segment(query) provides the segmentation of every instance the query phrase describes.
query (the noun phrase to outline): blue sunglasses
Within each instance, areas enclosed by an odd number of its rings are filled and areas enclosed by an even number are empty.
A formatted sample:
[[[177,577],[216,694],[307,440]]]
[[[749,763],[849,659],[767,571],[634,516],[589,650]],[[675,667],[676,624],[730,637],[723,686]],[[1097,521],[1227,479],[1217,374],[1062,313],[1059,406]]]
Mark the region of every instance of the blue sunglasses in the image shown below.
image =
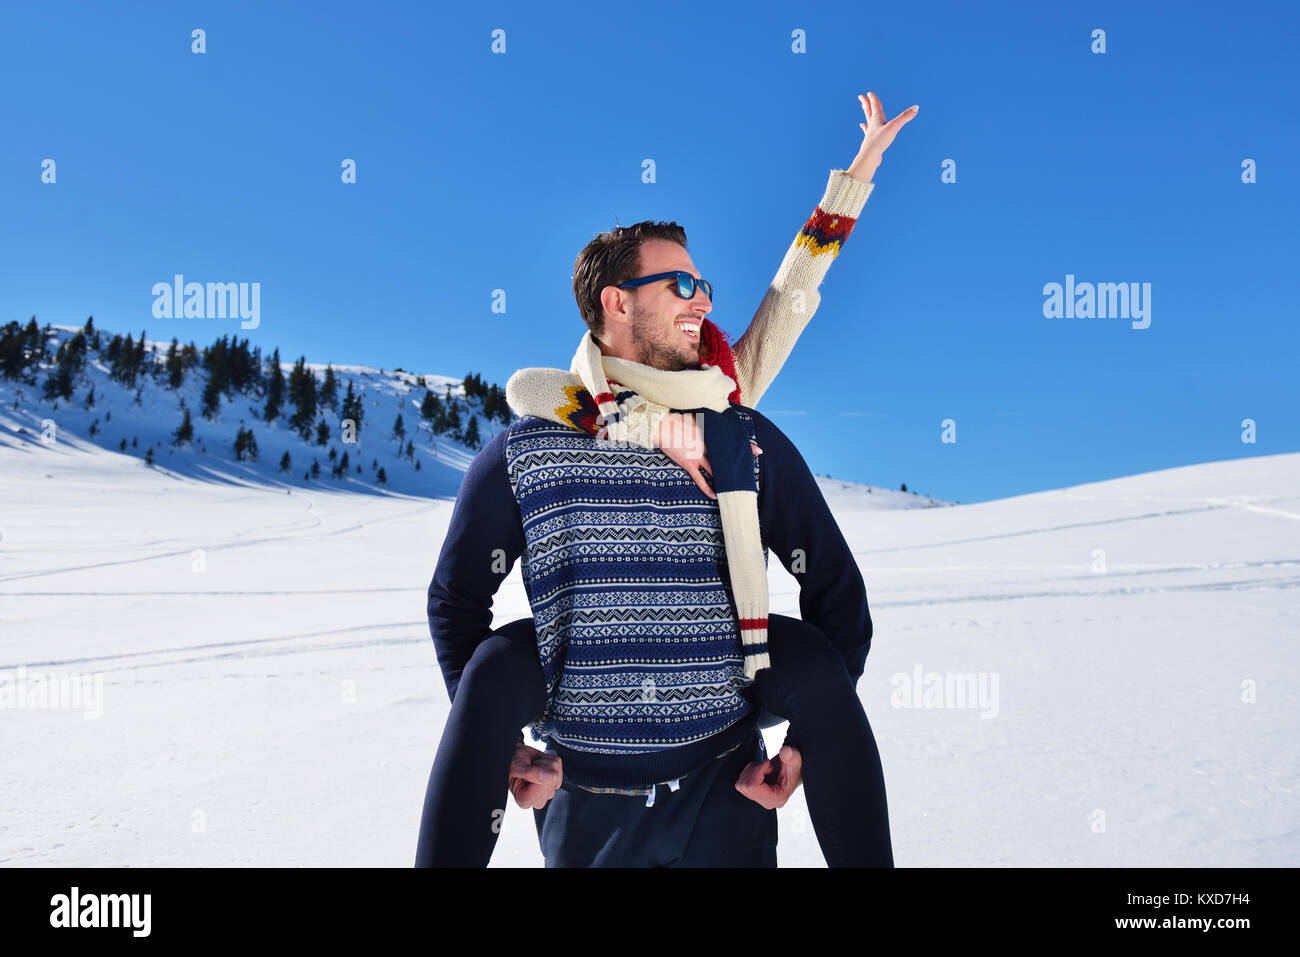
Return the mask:
[[[642,277],[616,285],[618,288],[637,287],[656,280],[669,279],[676,279],[676,292],[679,297],[685,300],[690,300],[694,298],[697,285],[703,289],[707,298],[712,302],[713,287],[709,282],[702,279],[698,279],[684,271],[671,271]]]

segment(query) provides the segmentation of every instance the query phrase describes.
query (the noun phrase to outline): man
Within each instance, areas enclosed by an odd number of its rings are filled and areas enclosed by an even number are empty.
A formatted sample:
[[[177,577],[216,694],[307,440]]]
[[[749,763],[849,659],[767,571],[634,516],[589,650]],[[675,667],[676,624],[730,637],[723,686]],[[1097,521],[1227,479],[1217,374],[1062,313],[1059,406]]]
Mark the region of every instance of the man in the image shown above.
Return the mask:
[[[533,666],[540,660],[543,686],[525,712],[548,753],[519,746],[511,785],[518,801],[533,806],[547,865],[775,865],[775,811],[799,782],[801,756],[788,737],[779,771],[765,760],[754,699],[779,701],[773,712],[825,730],[801,746],[821,751],[809,764],[828,779],[845,764],[863,768],[851,786],[819,789],[823,810],[838,801],[837,820],[859,830],[850,843],[874,863],[892,863],[878,754],[854,690],[870,644],[871,626],[862,577],[803,458],[764,416],[734,401],[664,402],[676,408],[711,412],[706,429],[711,458],[697,457],[721,495],[685,479],[655,442],[645,448],[590,434],[581,420],[598,406],[617,419],[635,378],[646,395],[670,379],[732,381],[700,360],[712,292],[696,270],[676,224],[645,223],[619,230],[602,253],[579,257],[574,286],[590,332],[584,339],[609,377],[584,378],[572,416],[527,415],[487,444],[467,472],[429,594],[431,629],[452,698],[471,657],[483,642],[493,594],[520,556],[536,626]],[[771,547],[799,582],[802,619],[757,619],[740,598],[750,590],[737,571],[743,549],[733,541],[724,501],[744,500],[746,484],[755,512],[754,546],[762,545],[760,576]],[[758,337],[745,365],[760,394],[775,373]],[[770,623],[771,668],[766,668],[766,642],[750,640],[756,621]],[[531,695],[522,679],[509,697]]]

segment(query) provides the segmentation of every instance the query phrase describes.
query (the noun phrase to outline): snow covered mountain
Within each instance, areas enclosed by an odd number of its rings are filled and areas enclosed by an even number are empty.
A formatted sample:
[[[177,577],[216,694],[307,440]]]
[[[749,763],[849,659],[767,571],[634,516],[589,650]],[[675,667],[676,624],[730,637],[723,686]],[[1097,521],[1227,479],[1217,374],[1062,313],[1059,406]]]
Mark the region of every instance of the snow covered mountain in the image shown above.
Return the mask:
[[[45,441],[84,451],[103,450],[129,455],[164,473],[229,483],[277,488],[328,487],[358,493],[393,493],[426,497],[454,497],[474,452],[507,425],[502,388],[437,374],[422,374],[352,365],[304,364],[316,377],[313,393],[321,392],[329,367],[336,382],[332,405],[318,399],[302,436],[290,423],[296,407],[288,393],[294,363],[280,362],[286,390],[278,415],[266,422],[271,360],[262,356],[247,388],[220,390],[214,417],[203,417],[205,393],[214,375],[198,353],[175,387],[169,384],[166,358],[170,342],[150,340],[134,346],[142,357],[141,370],[129,384],[114,375],[113,333],[98,331],[99,348],[88,347],[78,372],[71,376],[71,397],[49,394],[57,385],[60,349],[67,350],[83,327],[53,326],[40,330],[48,359],[30,365],[22,382],[0,376],[0,448],[19,449],[28,443]],[[343,440],[344,401],[350,388],[363,412],[355,443]],[[455,426],[420,415],[428,392]],[[253,435],[258,455],[238,454],[236,443],[246,429]],[[188,409],[194,434],[187,442],[174,441]],[[348,469],[334,473],[346,453]]]
[[[508,425],[503,387],[437,374],[421,374],[362,366],[303,363],[316,376],[318,393],[329,369],[336,381],[334,404],[320,403],[303,437],[290,423],[296,409],[288,394],[294,363],[280,361],[286,392],[278,415],[266,422],[270,357],[260,358],[260,373],[246,389],[221,390],[212,419],[201,415],[214,372],[204,367],[201,352],[172,388],[167,377],[168,341],[133,342],[144,370],[129,384],[114,375],[113,333],[98,330],[99,347],[87,346],[85,358],[69,381],[71,397],[48,394],[57,384],[60,350],[67,350],[85,327],[53,325],[37,328],[48,358],[31,364],[23,382],[0,376],[0,449],[20,450],[28,442],[53,442],[81,451],[103,450],[129,456],[165,474],[267,488],[329,488],[342,491],[453,499],[477,450]],[[924,496],[817,475],[817,481],[835,510],[926,508],[950,504]],[[355,443],[342,440],[343,403],[349,387],[358,398],[364,416]],[[257,456],[238,454],[245,430],[253,434]],[[193,438],[175,441],[188,408]],[[427,392],[437,397],[438,413],[425,418]],[[334,469],[348,455],[346,473]],[[400,438],[393,428],[401,416]]]

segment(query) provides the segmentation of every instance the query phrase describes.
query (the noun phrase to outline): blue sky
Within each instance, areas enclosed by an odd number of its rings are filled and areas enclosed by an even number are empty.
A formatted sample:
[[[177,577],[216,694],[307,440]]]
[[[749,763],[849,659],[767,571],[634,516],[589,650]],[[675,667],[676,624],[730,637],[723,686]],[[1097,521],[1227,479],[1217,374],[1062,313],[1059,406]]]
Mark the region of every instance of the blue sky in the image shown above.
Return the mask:
[[[887,153],[861,220],[822,284],[822,305],[759,408],[792,437],[815,472],[969,503],[1185,464],[1300,450],[1296,293],[1300,76],[1291,64],[1300,36],[1297,4],[749,4],[481,4],[450,11],[436,4],[166,4],[5,5],[0,13],[1,128],[0,320],[81,323],[204,344],[224,333],[248,335],[268,353],[460,376],[472,370],[502,385],[519,366],[567,366],[584,328],[570,290],[574,257],[597,231],[646,219],[674,219],[686,228],[693,262],[716,287],[712,319],[738,339],[832,170],[849,165],[860,142],[858,92],[876,91],[891,117],[916,102],[922,109]],[[236,320],[154,319],[152,286],[179,273],[194,281],[261,282],[261,326],[244,334]],[[1045,319],[1043,286],[1075,281],[1151,283],[1151,326],[1139,330],[1123,319]],[[357,183],[340,183],[342,160],[356,160]],[[207,53],[191,53],[192,29],[206,30]],[[657,183],[641,182],[643,158],[656,160]],[[44,159],[56,160],[56,184],[40,182]],[[1089,51],[1096,28],[1106,30],[1106,53]],[[1256,443],[1241,442],[1244,418],[1256,421]],[[506,53],[490,52],[494,29],[505,30]],[[791,52],[792,31],[805,31],[807,53]],[[492,312],[494,289],[506,290],[506,314]],[[1258,182],[1242,183],[1243,160],[1254,160]],[[956,420],[956,443],[942,442],[943,420]],[[956,163],[956,183],[941,181],[946,160]]]

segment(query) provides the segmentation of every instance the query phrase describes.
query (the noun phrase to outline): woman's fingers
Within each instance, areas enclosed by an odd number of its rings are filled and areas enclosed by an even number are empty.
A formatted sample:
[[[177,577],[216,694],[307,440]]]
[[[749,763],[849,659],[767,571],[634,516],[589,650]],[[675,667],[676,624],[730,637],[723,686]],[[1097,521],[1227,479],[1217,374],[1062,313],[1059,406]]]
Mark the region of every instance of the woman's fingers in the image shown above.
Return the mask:
[[[861,94],[859,94],[859,100],[869,125],[872,118],[872,105],[869,97]]]
[[[871,109],[871,118],[874,125],[883,125],[885,116],[883,106],[881,102],[874,92],[869,92],[867,96]]]
[[[918,114],[919,106],[915,105],[900,113],[889,125],[894,128],[894,133]]]
[[[716,498],[716,494],[709,486],[706,479],[702,475],[701,467],[697,464],[692,463],[688,468],[688,472],[691,474],[700,490],[709,498]]]

